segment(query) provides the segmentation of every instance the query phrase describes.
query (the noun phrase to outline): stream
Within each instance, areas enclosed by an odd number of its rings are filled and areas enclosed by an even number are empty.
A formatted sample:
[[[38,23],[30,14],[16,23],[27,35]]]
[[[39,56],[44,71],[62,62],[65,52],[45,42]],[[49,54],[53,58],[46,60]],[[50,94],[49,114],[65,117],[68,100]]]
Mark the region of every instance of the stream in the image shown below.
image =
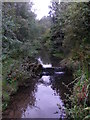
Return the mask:
[[[11,102],[8,109],[5,111],[4,118],[55,118],[63,120],[66,120],[65,106],[64,101],[66,98],[66,97],[64,93],[70,94],[69,93],[68,89],[61,83],[64,82],[66,84],[68,84],[68,81],[72,81],[72,76],[68,76],[63,72],[57,72],[57,73],[51,76],[47,75],[43,75],[39,80],[38,78],[38,82],[32,83],[31,82],[31,86],[26,88],[22,87],[19,89],[16,95],[12,96]],[[42,58],[39,57],[38,59],[39,63],[41,63],[42,64],[44,68],[52,67],[52,64],[47,60],[48,61],[43,61]]]

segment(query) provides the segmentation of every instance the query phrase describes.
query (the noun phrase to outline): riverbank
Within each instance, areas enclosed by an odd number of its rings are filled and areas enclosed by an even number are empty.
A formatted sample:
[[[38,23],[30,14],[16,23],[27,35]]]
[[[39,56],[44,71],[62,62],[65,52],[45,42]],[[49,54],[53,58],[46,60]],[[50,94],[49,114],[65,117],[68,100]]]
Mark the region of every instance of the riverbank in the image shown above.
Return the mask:
[[[68,116],[72,116],[70,117],[76,120],[78,119],[81,120],[89,120],[90,118],[90,76],[89,71],[90,69],[89,62],[84,61],[84,59],[81,61],[77,59],[72,59],[72,56],[69,57],[64,59],[60,62],[60,66],[65,66],[73,70],[74,81],[70,83],[66,86],[66,87],[70,88],[68,87],[73,84],[73,87],[72,94],[69,98],[68,96],[68,101],[72,102],[71,103],[71,108],[70,106],[69,108],[67,104],[67,111]]]
[[[58,94],[58,90],[60,95],[63,90],[63,85],[65,90],[66,89],[66,91],[64,91],[62,95],[62,99],[64,100],[65,108],[66,106],[66,111],[67,115],[71,118],[75,118],[73,117],[79,118],[79,113],[80,115],[80,120],[88,115],[89,108],[88,107],[90,103],[89,94],[89,80],[88,71],[86,72],[85,73],[86,69],[85,70],[80,68],[81,62],[77,60],[75,61],[70,57],[68,57],[59,62],[55,62],[59,64],[58,65],[54,63],[54,67],[56,66],[64,68],[67,68],[67,72],[65,72],[70,74],[67,74],[67,79],[62,75],[58,76],[58,75],[53,77],[53,79],[51,80],[52,86],[57,92]],[[4,97],[3,102],[4,103],[3,110],[5,110],[9,106],[13,106],[9,104],[12,102],[10,101],[14,101],[14,97],[16,100],[15,103],[16,105],[17,101],[17,97],[16,98],[13,96],[16,92],[16,96],[17,96],[18,92],[20,90],[22,90],[23,86],[25,86],[24,91],[25,89],[29,89],[28,87],[28,85],[31,89],[33,85],[33,90],[36,87],[34,87],[38,82],[37,74],[38,75],[40,75],[41,66],[35,59],[27,57],[27,58],[22,61],[18,66],[18,68],[16,64],[14,64],[14,65],[9,73],[7,81],[8,87],[14,88],[13,85],[15,84],[18,86],[15,86],[16,91],[15,91],[11,89],[13,91],[9,91],[7,95],[9,95],[7,98],[9,97],[8,101]],[[39,60],[41,64],[45,67],[49,65],[49,67],[52,66],[50,63],[48,63],[48,59],[44,57],[45,58],[45,62],[47,61],[48,64],[47,65],[44,65],[41,60]],[[45,85],[47,86],[51,83],[48,84],[43,81],[40,82]],[[4,115],[4,116],[8,116],[6,114],[10,111],[7,109]],[[74,81],[72,81],[72,78],[70,78],[72,75],[72,73],[74,77]],[[62,78],[62,81],[60,82],[59,78]],[[4,91],[9,88],[6,87],[6,89],[3,89]],[[73,86],[73,87],[71,90],[71,86]],[[55,80],[54,82],[53,80],[54,78]],[[8,109],[10,110],[12,109],[10,108]],[[35,84],[32,85],[32,83],[33,83]],[[54,62],[53,60],[52,63]],[[61,89],[59,88],[62,88],[62,90]],[[11,95],[11,100],[10,98]],[[18,110],[17,113],[18,115]],[[14,67],[15,65],[15,69]],[[3,95],[5,95],[4,93]],[[6,107],[5,105],[6,103]],[[85,108],[85,112],[84,110]],[[76,113],[77,111],[77,115]],[[83,116],[82,114],[83,112]],[[19,95],[20,97],[20,94]],[[30,100],[31,102],[31,99]],[[21,106],[22,108],[22,105]],[[11,115],[11,112],[10,113]]]
[[[63,85],[63,83],[66,84],[70,83],[73,79],[73,76],[65,74],[64,72],[59,72],[50,76],[45,76],[45,75],[40,78],[34,78],[34,80],[31,80],[30,86],[24,87],[20,87],[20,89],[18,90],[16,95],[12,95],[11,101],[9,103],[8,108],[4,111],[3,116],[3,118],[17,118],[17,115],[20,118],[54,118],[66,118],[65,105],[65,101],[66,97],[65,94],[70,94],[70,93],[67,88]],[[48,60],[45,59],[45,62],[43,59],[39,59],[44,67],[48,67],[52,66],[49,62],[48,64]]]
[[[32,57],[26,57],[25,59],[19,60],[15,60],[11,58],[7,58],[6,60],[3,60],[3,67],[2,69],[3,73],[2,88],[3,88],[2,91],[2,106],[3,112],[7,107],[8,105],[10,100],[10,96],[17,93],[17,92],[19,88],[19,87],[24,86],[30,86],[32,80],[35,80],[32,78],[34,78],[38,75],[39,75],[41,71],[40,71],[41,69],[39,65],[37,60],[36,60]]]

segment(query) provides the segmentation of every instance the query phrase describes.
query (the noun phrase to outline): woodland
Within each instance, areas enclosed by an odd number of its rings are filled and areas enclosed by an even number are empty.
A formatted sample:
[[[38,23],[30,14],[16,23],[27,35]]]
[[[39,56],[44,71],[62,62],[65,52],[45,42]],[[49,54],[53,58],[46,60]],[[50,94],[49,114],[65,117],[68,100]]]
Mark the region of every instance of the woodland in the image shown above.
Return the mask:
[[[7,108],[7,107],[10,102],[10,95],[15,94],[17,94],[17,91],[21,85],[26,85],[27,79],[32,77],[37,74],[40,73],[40,69],[38,69],[38,64],[36,60],[36,57],[40,51],[44,48],[48,51],[47,54],[49,54],[50,58],[55,58],[59,60],[60,67],[61,66],[67,66],[68,68],[73,70],[74,81],[72,82],[74,83],[73,88],[72,95],[68,98],[68,101],[71,101],[71,106],[66,105],[66,109],[67,115],[74,119],[75,120],[89,120],[90,118],[90,2],[84,2],[76,3],[72,2],[68,3],[61,2],[60,4],[56,2],[52,2],[52,6],[49,6],[50,10],[48,16],[41,19],[40,20],[36,19],[36,15],[32,10],[33,3],[32,2],[28,3],[13,3],[9,2],[7,3],[3,3],[2,6],[2,73],[3,77],[2,82],[2,90],[3,88],[2,95],[2,107],[4,112]],[[30,71],[26,70],[29,69],[29,65],[33,66],[34,72],[32,71],[31,66]]]

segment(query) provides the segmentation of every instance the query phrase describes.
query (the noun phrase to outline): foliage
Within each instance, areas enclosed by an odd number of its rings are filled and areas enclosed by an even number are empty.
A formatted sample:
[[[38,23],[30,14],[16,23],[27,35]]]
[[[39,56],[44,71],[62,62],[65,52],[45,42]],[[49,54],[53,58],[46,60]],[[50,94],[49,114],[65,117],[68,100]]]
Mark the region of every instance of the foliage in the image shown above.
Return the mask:
[[[50,38],[52,46],[52,47],[51,51],[53,55],[53,51],[60,52],[66,55],[67,55],[75,48],[79,49],[82,44],[84,45],[85,44],[89,44],[90,42],[89,43],[90,36],[89,32],[90,28],[89,21],[89,12],[90,10],[89,3],[65,3],[61,2],[60,4],[56,2],[52,2],[52,6],[49,8],[51,8],[50,15],[52,19],[52,21],[53,23],[50,31],[51,35],[50,33]]]
[[[86,116],[88,116],[89,118],[90,110],[86,108],[88,108],[89,101],[90,103],[89,98],[90,94],[89,87],[90,87],[89,78],[87,78],[87,77],[84,73],[80,72],[79,75],[81,76],[77,78],[77,81],[79,81],[75,83],[73,93],[69,99],[71,100],[71,108],[69,108],[69,115],[72,115],[70,116],[76,120],[78,119],[79,120],[86,119]]]
[[[30,61],[35,62],[35,59],[31,60],[34,56],[36,56],[41,46],[40,42],[37,41],[41,40],[39,38],[41,35],[39,33],[43,28],[38,27],[38,20],[36,20],[36,16],[35,13],[33,13],[31,9],[32,7],[32,3],[18,2],[9,2],[5,3],[6,2],[2,3],[2,68],[3,66],[2,71],[3,78],[2,82],[3,88],[3,108],[4,110],[7,106],[10,99],[10,95],[15,93],[17,90],[19,85],[25,83],[27,79],[31,77],[30,71],[24,70],[25,69],[21,66],[25,64],[22,62],[26,60],[24,59],[28,56],[31,58]]]
[[[78,60],[79,66],[79,70],[75,69],[74,70],[75,83],[73,88],[73,92],[72,96],[67,100],[71,100],[71,108],[68,108],[69,112],[68,114],[73,118],[76,120],[88,119],[90,118],[89,113],[90,115],[90,110],[88,109],[87,111],[86,109],[90,103],[89,99],[90,91],[90,73],[89,75],[90,69],[90,35],[89,33],[90,29],[89,18],[90,6],[90,2],[85,3],[83,2],[79,3],[75,3],[71,2],[72,3],[67,3],[61,2],[60,4],[56,2],[52,2],[52,6],[50,6],[51,10],[49,13],[51,18],[52,18],[52,25],[50,31],[49,37],[48,37],[50,42],[49,43],[51,46],[51,50],[50,48],[51,55],[64,59],[72,59],[73,62],[72,67],[73,69],[74,62],[75,64]],[[69,61],[70,63],[70,60]]]
[[[34,58],[29,64],[30,60],[27,62],[23,62],[28,55],[31,58],[36,56],[39,50],[41,50],[45,46],[48,50],[51,56],[58,57],[60,60],[66,58],[69,62],[71,67],[73,68],[73,62],[74,64],[77,60],[79,64],[79,69],[74,71],[75,83],[73,89],[73,93],[69,99],[70,101],[71,99],[71,108],[68,108],[69,112],[68,113],[70,116],[76,120],[89,119],[90,117],[90,109],[88,105],[90,102],[89,98],[90,92],[90,73],[89,75],[90,69],[90,35],[89,33],[90,29],[90,25],[89,23],[90,19],[89,15],[90,9],[90,2],[82,3],[84,2],[78,3],[67,3],[61,2],[60,4],[56,2],[52,2],[52,6],[50,6],[51,11],[50,9],[49,15],[51,15],[47,17],[43,17],[40,21],[35,19],[36,15],[31,11],[32,5],[32,3],[11,3],[7,2],[9,3],[3,3],[2,10],[2,45],[3,51],[2,49],[3,75],[3,108],[4,110],[7,106],[10,99],[11,94],[16,92],[18,88],[18,84],[19,85],[23,83],[27,81],[25,80],[29,78],[33,75],[29,74],[32,70],[28,72],[27,70],[29,65],[33,66],[32,65],[31,62],[34,62]],[[38,70],[34,69],[33,69],[33,73]],[[71,63],[72,60],[72,65]]]
[[[30,48],[35,50],[36,48],[34,47],[32,48],[33,45],[36,41],[38,37],[38,27],[35,20],[35,15],[31,10],[32,3],[28,4],[29,3],[3,3],[2,10],[2,12],[3,10],[2,15],[3,20],[2,18],[3,23],[2,21],[3,34],[2,38],[3,38],[2,42],[3,48],[3,54],[7,54],[11,56],[9,57],[15,56],[13,57],[18,58],[20,56],[27,56],[27,52],[30,52]],[[35,54],[33,53],[29,54],[31,55]]]

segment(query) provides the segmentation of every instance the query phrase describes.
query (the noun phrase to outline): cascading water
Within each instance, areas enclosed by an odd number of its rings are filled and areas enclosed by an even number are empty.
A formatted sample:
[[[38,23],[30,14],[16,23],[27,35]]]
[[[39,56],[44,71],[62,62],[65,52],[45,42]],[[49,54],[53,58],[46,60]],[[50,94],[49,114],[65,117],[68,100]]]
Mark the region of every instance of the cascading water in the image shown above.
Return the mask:
[[[72,77],[70,76],[64,76],[66,75],[62,73],[64,72],[56,72],[55,75],[43,75],[40,79],[36,80],[34,84],[32,83],[35,81],[31,80],[30,81],[32,82],[30,87],[27,88],[19,89],[18,93],[13,97],[12,102],[12,103],[6,112],[6,118],[53,118],[65,120],[66,116],[65,110],[65,106],[63,100],[66,99],[64,93],[68,93],[68,90],[63,86],[62,82],[64,81],[64,82],[72,80]],[[45,68],[52,68],[52,64],[50,64],[50,62],[43,61],[41,58],[38,58],[39,63]],[[34,79],[36,79],[35,77]]]
[[[28,117],[35,118],[62,118],[62,119],[66,117],[64,104],[63,101],[62,101],[60,96],[52,89],[52,85],[47,83],[50,83],[50,79],[52,79],[52,77],[50,76],[41,76],[43,77],[39,80],[42,81],[43,81],[43,83],[39,83],[37,86],[37,89],[38,87],[36,94],[35,92],[36,100],[35,106],[33,106],[33,109],[29,104],[26,110],[22,116],[22,118],[30,118]],[[53,66],[50,64],[44,64],[40,58],[38,60],[41,65],[42,63],[42,65],[44,68],[51,67]],[[35,107],[36,106],[38,107]]]

